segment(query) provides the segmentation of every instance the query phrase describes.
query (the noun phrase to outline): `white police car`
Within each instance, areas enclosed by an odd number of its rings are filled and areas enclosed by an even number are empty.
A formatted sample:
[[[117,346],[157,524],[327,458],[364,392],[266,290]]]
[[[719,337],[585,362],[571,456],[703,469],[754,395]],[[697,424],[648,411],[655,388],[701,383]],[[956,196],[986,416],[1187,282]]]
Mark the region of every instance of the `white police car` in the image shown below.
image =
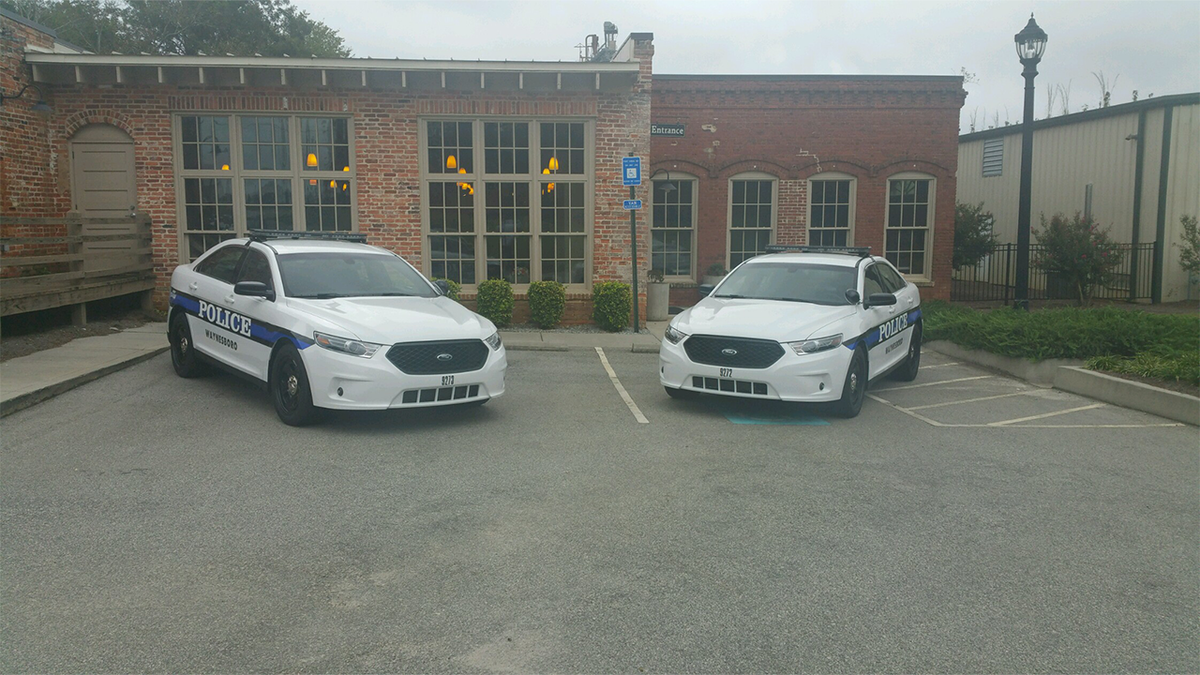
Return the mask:
[[[505,392],[506,354],[494,324],[445,296],[444,281],[434,285],[398,255],[366,244],[363,235],[258,231],[243,239],[232,239],[212,248],[194,262],[176,267],[171,281],[168,329],[173,367],[180,377],[197,377],[212,363],[266,384],[279,417],[289,425],[302,425],[318,420],[321,409],[364,410],[483,403]]]
[[[721,281],[705,298],[670,321],[660,348],[660,382],[672,397],[689,396],[699,392],[731,396],[801,402],[833,402],[837,413],[849,418],[859,414],[869,381],[890,373],[901,381],[915,379],[920,363],[921,315],[919,291],[884,258],[870,255],[868,248],[771,246],[768,254],[745,261]]]

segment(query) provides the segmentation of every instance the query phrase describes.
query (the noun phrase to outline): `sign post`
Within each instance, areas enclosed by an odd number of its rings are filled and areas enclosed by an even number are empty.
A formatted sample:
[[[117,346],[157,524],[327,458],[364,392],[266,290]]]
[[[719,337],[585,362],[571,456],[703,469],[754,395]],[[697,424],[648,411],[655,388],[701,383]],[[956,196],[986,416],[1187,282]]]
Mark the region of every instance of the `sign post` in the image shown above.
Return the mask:
[[[632,286],[633,326],[635,334],[639,332],[639,315],[638,288],[636,215],[638,207],[629,207],[630,217],[632,257]],[[629,155],[622,160],[622,167],[623,185],[630,187],[629,202],[636,202],[635,187],[641,185],[641,158],[633,156],[632,150]]]

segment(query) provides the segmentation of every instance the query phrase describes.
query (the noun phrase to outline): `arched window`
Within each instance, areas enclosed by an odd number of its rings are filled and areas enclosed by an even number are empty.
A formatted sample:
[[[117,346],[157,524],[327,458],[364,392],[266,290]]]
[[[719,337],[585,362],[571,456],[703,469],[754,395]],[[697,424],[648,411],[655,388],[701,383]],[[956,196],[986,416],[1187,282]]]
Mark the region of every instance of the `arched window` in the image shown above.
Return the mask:
[[[675,171],[663,171],[652,182],[651,207],[651,269],[661,270],[666,278],[694,279],[696,209],[698,179],[693,175]]]
[[[816,246],[849,246],[853,244],[856,194],[856,179],[847,173],[827,172],[815,175],[809,179],[808,244]]]
[[[766,246],[773,241],[777,210],[777,177],[763,172],[746,172],[734,176],[729,180],[728,245],[729,269],[733,269],[743,261],[766,252]]]
[[[909,172],[894,175],[888,178],[887,209],[885,219],[885,257],[895,265],[903,274],[913,277],[928,279],[930,275],[936,180],[928,174]]]

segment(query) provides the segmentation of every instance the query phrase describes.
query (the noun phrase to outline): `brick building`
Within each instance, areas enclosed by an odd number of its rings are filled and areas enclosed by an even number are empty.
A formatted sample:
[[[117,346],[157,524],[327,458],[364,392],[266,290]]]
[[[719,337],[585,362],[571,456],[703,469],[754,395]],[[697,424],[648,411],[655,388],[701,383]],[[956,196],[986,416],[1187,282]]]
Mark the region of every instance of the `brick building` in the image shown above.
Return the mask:
[[[588,321],[592,282],[631,279],[629,214],[622,209],[621,158],[631,153],[649,160],[638,239],[639,271],[666,265],[683,302],[710,263],[734,264],[769,242],[828,241],[884,248],[885,230],[897,254],[938,298],[946,295],[952,229],[958,112],[964,96],[959,78],[652,76],[653,35],[639,32],[602,50],[609,59],[574,62],[506,62],[88,54],[56,40],[52,31],[0,10],[0,86],[7,97],[0,109],[0,227],[13,236],[4,219],[60,216],[68,212],[111,218],[141,212],[151,219],[156,305],[165,306],[170,271],[220,240],[257,228],[363,231],[370,242],[398,252],[428,275],[458,280],[469,302],[477,281],[500,276],[515,283],[518,322],[528,310],[521,300],[530,280],[556,279],[568,285],[568,322]],[[682,136],[651,137],[651,122],[682,125]],[[905,218],[902,227],[886,221],[891,210]],[[902,193],[893,207],[886,201],[889,189]],[[35,85],[21,98],[10,97],[28,83]]]

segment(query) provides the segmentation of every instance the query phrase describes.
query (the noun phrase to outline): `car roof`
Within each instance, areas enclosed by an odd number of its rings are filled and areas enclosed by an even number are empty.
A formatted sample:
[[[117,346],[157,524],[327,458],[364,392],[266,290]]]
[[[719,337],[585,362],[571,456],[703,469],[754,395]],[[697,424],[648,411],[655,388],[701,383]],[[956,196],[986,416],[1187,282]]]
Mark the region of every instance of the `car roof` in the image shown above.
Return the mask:
[[[353,252],[367,254],[391,255],[391,253],[383,249],[362,243],[343,241],[316,239],[296,239],[274,238],[257,242],[270,247],[279,255],[296,253],[333,252]],[[246,239],[233,240],[245,243]]]
[[[801,263],[848,267],[853,268],[864,258],[856,255],[833,253],[817,253],[789,252],[760,255],[747,261],[746,264],[776,263]],[[878,257],[870,256],[870,260],[878,260]]]

